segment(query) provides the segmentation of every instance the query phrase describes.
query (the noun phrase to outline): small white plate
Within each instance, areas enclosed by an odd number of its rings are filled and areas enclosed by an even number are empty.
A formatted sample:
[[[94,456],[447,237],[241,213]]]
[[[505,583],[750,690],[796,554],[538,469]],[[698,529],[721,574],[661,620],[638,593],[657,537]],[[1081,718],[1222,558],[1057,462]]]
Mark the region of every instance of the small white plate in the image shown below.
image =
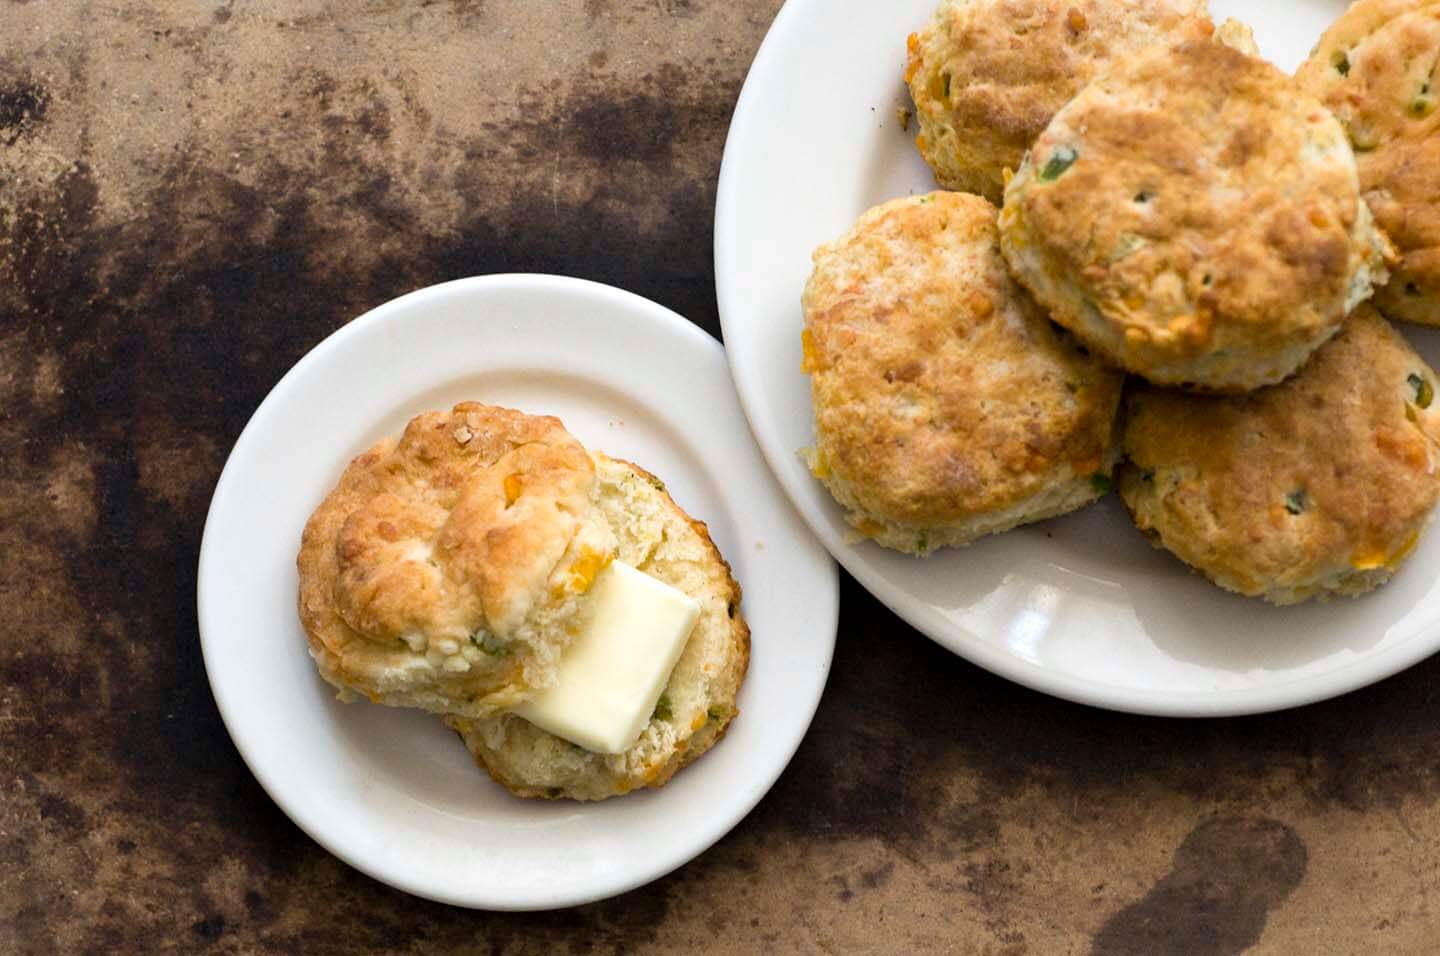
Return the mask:
[[[699,854],[743,818],[780,775],[805,733],[822,693],[833,649],[838,603],[837,570],[800,521],[763,464],[734,396],[719,343],[677,315],[638,296],[595,283],[551,276],[507,275],[460,280],[417,291],[376,308],[333,334],[299,362],[266,397],[236,444],[214,493],[202,544],[197,586],[204,661],[221,715],[243,758],[277,804],[320,844],[356,868],[405,891],[451,904],[498,909],[547,909],[601,899],[655,879]],[[303,525],[352,457],[417,414],[467,398],[557,415],[585,445],[639,462],[662,477],[679,504],[706,523],[744,589],[743,609],[752,631],[752,659],[739,701],[741,712],[723,741],[665,787],[594,804],[517,800],[475,767],[457,737],[432,715],[362,703],[342,705],[315,672],[297,616],[295,558]]]
[[[1440,648],[1440,530],[1432,531],[1396,579],[1370,597],[1283,609],[1228,595],[1147,544],[1114,498],[1079,513],[918,560],[868,544],[850,544],[840,510],[795,454],[814,440],[808,379],[799,372],[800,297],[814,247],[843,233],[866,208],[893,197],[932,190],[935,182],[895,115],[910,102],[902,81],[906,36],[928,20],[936,0],[790,0],[780,12],[753,64],[734,114],[718,186],[715,249],[719,304],[732,375],[761,448],[800,512],[835,557],[868,589],[912,625],[970,661],[1025,685],[1068,699],[1120,710],[1169,715],[1222,715],[1272,710],[1330,697],[1392,674]],[[1275,0],[1265,3],[1212,0],[1214,17],[1237,16],[1253,25],[1262,52],[1284,69],[1292,70],[1345,5],[1344,0]],[[1403,329],[1433,364],[1440,355],[1436,333]]]

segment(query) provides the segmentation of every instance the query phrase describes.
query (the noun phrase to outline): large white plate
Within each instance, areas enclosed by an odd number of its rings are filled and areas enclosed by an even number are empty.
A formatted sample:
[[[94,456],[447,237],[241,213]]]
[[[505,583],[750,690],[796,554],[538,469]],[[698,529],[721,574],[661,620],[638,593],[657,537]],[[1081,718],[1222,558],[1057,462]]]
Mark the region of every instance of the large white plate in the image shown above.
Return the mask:
[[[539,909],[585,902],[621,892],[660,876],[701,852],[741,819],[776,780],[797,747],[817,706],[831,660],[838,605],[836,568],[795,515],[760,458],[734,397],[719,343],[672,312],[629,293],[588,282],[549,276],[494,276],[456,281],[412,293],[369,312],[322,342],[279,382],[242,433],[221,476],[208,516],[198,571],[199,618],[205,663],[221,714],[241,754],[272,798],[305,831],[350,865],[404,890],[448,903],[499,909]],[[737,717],[724,740],[665,787],[595,804],[519,800],[478,771],[458,739],[431,715],[368,704],[341,704],[315,673],[297,617],[295,556],[302,526],[352,457],[417,413],[470,398],[558,416],[588,446],[637,461],[661,476],[680,505],[706,522],[743,587],[743,610],[752,629],[752,658]]]
[[[1326,698],[1392,674],[1440,648],[1440,595],[1433,569],[1440,566],[1440,532],[1432,532],[1395,580],[1372,596],[1282,610],[1226,594],[1145,543],[1114,498],[1082,512],[919,560],[849,541],[840,511],[795,455],[814,440],[808,381],[799,370],[800,292],[809,273],[812,248],[846,230],[864,209],[890,198],[936,188],[894,112],[909,102],[902,80],[906,35],[926,22],[935,0],[790,0],[780,12],[753,64],[734,114],[718,186],[715,243],[719,304],[732,375],[761,448],[793,501],[832,554],[868,589],[912,625],[968,660],[1025,685],[1066,698],[1120,710],[1171,715],[1216,715],[1266,711]],[[1343,0],[1271,0],[1262,4],[1213,0],[1212,11],[1252,23],[1262,52],[1287,71],[1298,65],[1325,27],[1345,8]],[[1440,352],[1435,334],[1405,329],[1432,363]]]

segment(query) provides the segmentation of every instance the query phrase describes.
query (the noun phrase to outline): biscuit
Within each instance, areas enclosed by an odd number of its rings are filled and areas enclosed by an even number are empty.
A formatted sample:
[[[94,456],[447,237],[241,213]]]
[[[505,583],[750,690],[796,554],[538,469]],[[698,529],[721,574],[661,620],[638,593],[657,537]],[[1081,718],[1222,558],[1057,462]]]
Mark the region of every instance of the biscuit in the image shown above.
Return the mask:
[[[1281,381],[1337,330],[1347,313],[1385,279],[1389,247],[1361,198],[1353,153],[1338,120],[1274,66],[1219,43],[1191,42],[1172,48],[1153,48],[1114,65],[1056,114],[1007,187],[1000,221],[1003,250],[1013,272],[1061,324],[1112,361],[1152,382],[1234,392]]]
[[[704,524],[687,516],[652,475],[629,463],[597,454],[598,510],[617,535],[617,558],[694,597],[702,611],[648,726],[629,750],[616,756],[589,752],[510,714],[483,719],[447,716],[446,723],[459,733],[478,764],[497,781],[519,796],[599,800],[640,788],[662,786],[678,771],[718,742],[737,713],[736,698],[749,661],[749,630],[740,611],[740,588],[711,539]]]
[[[1205,0],[943,0],[926,26],[909,38],[906,75],[920,127],[917,146],[943,188],[975,192],[998,204],[1002,196],[1004,171],[1017,169],[1026,150],[1058,111],[1107,63],[1154,44],[1207,38],[1214,28],[1207,15]]]
[[[812,471],[846,510],[848,520],[863,535],[896,550],[919,555],[1079,508],[1102,494],[1117,453],[1111,436],[1122,376],[1076,346],[1008,275],[997,245],[994,206],[975,194],[941,192],[891,201],[866,212],[846,235],[814,252],[814,270],[804,290],[803,370],[811,376],[817,443],[810,455]]]
[[[1332,110],[1349,133],[1356,155],[1361,188],[1378,224],[1396,246],[1400,259],[1387,285],[1375,293],[1375,305],[1390,318],[1440,326],[1440,70],[1440,0],[1359,0],[1326,32],[1296,77],[1303,87]]]
[[[571,635],[582,594],[616,552],[615,534],[597,506],[599,489],[591,456],[557,419],[465,402],[448,411],[414,417],[398,440],[385,439],[356,458],[306,524],[298,558],[300,615],[318,671],[329,683],[380,703],[480,716],[517,704],[554,681],[559,658]]]
[[[1124,443],[1128,460],[1118,471],[1118,490],[1140,530],[1224,589],[1282,604],[1294,604],[1316,595],[1357,595],[1383,584],[1412,551],[1440,494],[1440,403],[1435,403],[1436,374],[1368,303],[1357,309],[1337,335],[1295,376],[1281,384],[1239,396],[1201,396],[1136,384],[1127,392]]]

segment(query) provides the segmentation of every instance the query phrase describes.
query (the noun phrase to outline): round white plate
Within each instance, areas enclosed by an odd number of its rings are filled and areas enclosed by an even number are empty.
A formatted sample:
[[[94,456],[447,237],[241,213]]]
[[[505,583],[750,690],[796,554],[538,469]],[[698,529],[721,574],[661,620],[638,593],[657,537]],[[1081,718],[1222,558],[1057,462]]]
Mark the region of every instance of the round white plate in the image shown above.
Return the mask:
[[[1053,695],[1113,709],[1168,715],[1217,715],[1267,711],[1326,698],[1390,675],[1440,648],[1440,594],[1433,569],[1440,566],[1440,531],[1432,531],[1395,580],[1370,597],[1283,609],[1225,594],[1146,543],[1114,498],[1081,512],[919,560],[849,540],[841,512],[795,454],[814,440],[808,379],[799,372],[800,293],[811,269],[810,251],[844,232],[866,208],[894,197],[932,190],[935,184],[895,113],[910,103],[902,79],[906,36],[927,21],[936,0],[790,0],[780,12],[753,64],[734,114],[718,186],[715,249],[719,304],[732,376],[763,452],[801,514],[844,567],[902,618],[944,646],[993,672]],[[1263,53],[1287,71],[1296,67],[1327,25],[1345,8],[1344,0],[1211,1],[1216,20],[1232,15],[1251,23]],[[1404,329],[1433,365],[1440,352],[1436,334]]]
[[[376,308],[333,334],[299,362],[264,400],[236,444],[216,489],[205,527],[198,577],[199,622],[205,663],[222,718],[244,759],[271,797],[300,827],[342,860],[402,890],[447,903],[497,909],[541,909],[587,902],[629,890],[664,874],[700,853],[742,819],[779,776],[804,735],[822,693],[833,649],[838,603],[836,568],[796,516],[761,459],[734,396],[719,343],[671,311],[632,294],[590,282],[550,276],[506,275],[461,280],[417,291]],[[558,416],[585,445],[641,463],[661,476],[680,506],[705,522],[744,589],[744,612],[752,631],[752,656],[736,719],[723,741],[664,788],[593,804],[517,800],[475,767],[457,737],[429,714],[362,703],[342,705],[315,672],[297,616],[295,558],[303,525],[352,457],[417,414],[469,398]]]

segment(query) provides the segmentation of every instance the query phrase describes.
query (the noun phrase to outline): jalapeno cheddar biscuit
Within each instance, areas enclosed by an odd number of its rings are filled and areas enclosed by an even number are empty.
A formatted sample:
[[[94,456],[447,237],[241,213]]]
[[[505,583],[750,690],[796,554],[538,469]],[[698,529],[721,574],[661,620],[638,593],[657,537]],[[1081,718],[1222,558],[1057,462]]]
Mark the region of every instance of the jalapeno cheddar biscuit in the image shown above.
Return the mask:
[[[556,419],[493,406],[466,403],[413,418],[399,439],[384,439],[353,461],[305,527],[300,553],[300,616],[318,672],[332,684],[377,702],[479,720],[515,710],[563,681],[571,664],[566,648],[588,635],[596,613],[598,581],[624,563],[698,604],[698,622],[688,634],[677,628],[668,647],[682,662],[702,658],[707,680],[694,680],[685,666],[667,678],[685,682],[672,696],[678,714],[716,707],[716,724],[667,737],[693,757],[716,739],[734,714],[734,695],[749,658],[749,633],[739,612],[740,590],[701,524],[686,518],[658,480],[637,467],[587,451]],[[668,680],[655,661],[634,661],[631,672],[654,671],[654,681]],[[620,641],[600,647],[600,655],[621,655],[630,649]],[[531,726],[527,739],[546,740],[549,734]],[[527,783],[522,774],[506,782]]]
[[[381,703],[479,716],[512,706],[551,682],[580,610],[580,598],[617,550],[616,534],[594,505],[601,489],[591,456],[557,419],[469,403],[414,418],[399,439],[384,439],[355,459],[306,525],[299,555],[300,613],[318,669],[326,681]]]
[[[898,551],[920,554],[1072,510],[1096,498],[1106,486],[1116,454],[1111,437],[1122,377],[1072,342],[1007,274],[997,243],[994,207],[978,195],[941,192],[888,202],[865,213],[845,236],[816,250],[813,272],[804,290],[804,371],[810,374],[817,429],[812,468],[862,534]]]
[[[703,524],[690,518],[673,501],[654,477],[632,464],[596,454],[600,492],[595,505],[607,523],[617,529],[617,559],[689,595],[699,603],[699,617],[639,739],[619,753],[603,753],[585,749],[511,713],[478,720],[451,716],[446,722],[459,733],[479,766],[518,796],[598,800],[646,787],[658,787],[718,742],[737,713],[736,698],[749,661],[749,630],[739,610],[740,590]]]
[[[1201,42],[1148,50],[1112,67],[1057,113],[1007,187],[1001,225],[1003,251],[1014,272],[1059,323],[1124,368],[1153,382],[1236,392],[1281,381],[1338,329],[1345,315],[1383,280],[1389,248],[1361,198],[1353,153],[1343,129],[1328,111],[1272,65],[1222,44]]]
[[[1201,0],[943,0],[926,26],[910,38],[906,74],[920,126],[917,146],[942,187],[978,193],[999,204],[1002,196],[1004,171],[1017,169],[1026,150],[1058,110],[1086,84],[1104,64],[1154,44],[1206,38],[1214,30]]]
[[[1358,595],[1384,583],[1413,549],[1440,495],[1440,403],[1435,402],[1436,375],[1369,304],[1361,306],[1303,369],[1286,382],[1241,396],[1203,396],[1139,385],[1128,392],[1124,441],[1128,462],[1119,470],[1118,491],[1140,528],[1181,559],[1225,589],[1286,605],[1324,594]]]
[[[1440,325],[1440,71],[1440,0],[1359,0],[1326,33],[1296,76],[1302,85],[1334,112],[1348,132],[1356,154],[1361,186],[1378,224],[1395,244],[1401,258],[1388,284],[1376,292],[1375,303],[1390,318]]]

